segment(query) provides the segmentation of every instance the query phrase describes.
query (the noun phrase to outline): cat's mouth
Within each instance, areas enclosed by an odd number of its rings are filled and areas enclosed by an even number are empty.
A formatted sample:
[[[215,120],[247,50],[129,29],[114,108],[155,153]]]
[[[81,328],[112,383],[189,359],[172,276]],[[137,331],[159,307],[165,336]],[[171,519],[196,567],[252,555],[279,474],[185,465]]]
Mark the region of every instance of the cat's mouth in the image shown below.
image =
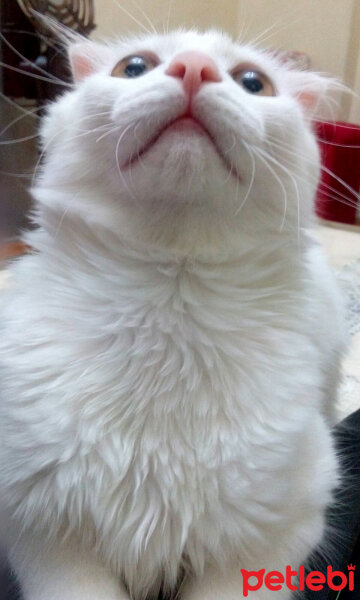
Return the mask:
[[[168,132],[178,132],[183,135],[199,135],[207,138],[210,143],[211,143],[226,169],[230,171],[237,179],[241,180],[239,173],[235,170],[233,165],[223,153],[216,142],[215,138],[203,124],[202,122],[189,112],[188,112],[171,121],[165,125],[137,152],[136,156],[131,157],[122,167],[123,170],[130,168],[152,149],[161,137]]]

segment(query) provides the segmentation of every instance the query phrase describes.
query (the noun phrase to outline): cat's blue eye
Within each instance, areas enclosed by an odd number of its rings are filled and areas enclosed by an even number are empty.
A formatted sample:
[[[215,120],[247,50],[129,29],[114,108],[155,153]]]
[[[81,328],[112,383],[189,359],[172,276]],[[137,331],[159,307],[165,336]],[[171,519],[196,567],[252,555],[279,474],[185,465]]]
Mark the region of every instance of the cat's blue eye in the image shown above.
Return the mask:
[[[234,72],[232,74],[233,79],[247,92],[254,95],[269,96],[274,96],[275,94],[274,86],[272,84],[269,78],[264,74],[258,71],[254,70],[245,69],[241,69]]]
[[[264,86],[261,80],[257,75],[255,72],[246,72],[242,77],[241,82],[243,87],[248,91],[253,94],[257,94],[263,91],[264,87]]]
[[[129,79],[139,77],[154,69],[158,65],[158,61],[154,57],[147,55],[131,55],[124,58],[118,62],[110,74],[114,77],[127,78]]]

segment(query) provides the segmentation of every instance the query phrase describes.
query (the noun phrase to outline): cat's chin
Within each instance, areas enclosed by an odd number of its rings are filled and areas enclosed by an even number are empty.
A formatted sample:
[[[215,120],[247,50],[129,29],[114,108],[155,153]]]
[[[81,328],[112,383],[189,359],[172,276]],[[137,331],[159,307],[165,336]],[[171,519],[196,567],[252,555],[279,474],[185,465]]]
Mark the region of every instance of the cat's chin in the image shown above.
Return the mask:
[[[212,160],[220,163],[226,171],[231,173],[236,178],[241,180],[239,173],[233,169],[233,166],[221,152],[212,136],[199,121],[191,117],[185,116],[177,119],[168,125],[140,151],[137,155],[124,165],[123,170],[131,169],[138,164],[153,166],[160,159],[162,164],[171,162],[173,159],[173,166],[181,175],[193,171],[199,172],[199,167],[203,162],[207,163]]]
[[[208,133],[200,123],[200,122],[191,117],[182,117],[172,122],[163,132],[164,136],[168,132],[176,132],[190,135],[192,134],[196,135],[200,135],[209,137]]]

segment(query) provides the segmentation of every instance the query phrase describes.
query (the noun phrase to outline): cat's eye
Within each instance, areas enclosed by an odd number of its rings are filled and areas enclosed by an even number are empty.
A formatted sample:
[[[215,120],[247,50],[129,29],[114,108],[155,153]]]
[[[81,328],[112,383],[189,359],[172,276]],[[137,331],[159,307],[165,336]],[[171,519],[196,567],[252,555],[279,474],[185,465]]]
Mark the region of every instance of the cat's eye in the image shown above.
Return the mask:
[[[267,96],[275,96],[275,90],[273,85],[269,78],[263,73],[254,69],[243,68],[232,73],[233,78],[238,84],[242,86],[245,91],[249,93],[254,95]]]
[[[118,62],[110,74],[114,77],[125,78],[136,78],[146,74],[157,66],[158,66],[158,62],[153,56],[147,55],[129,55]]]

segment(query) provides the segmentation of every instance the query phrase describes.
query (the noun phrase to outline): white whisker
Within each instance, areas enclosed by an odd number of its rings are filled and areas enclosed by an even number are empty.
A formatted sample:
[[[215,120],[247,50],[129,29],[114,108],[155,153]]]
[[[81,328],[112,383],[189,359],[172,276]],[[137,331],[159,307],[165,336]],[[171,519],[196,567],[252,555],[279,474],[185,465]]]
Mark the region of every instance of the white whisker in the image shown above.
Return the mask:
[[[133,199],[136,200],[134,195],[127,185],[126,181],[121,169],[119,161],[119,154],[118,156],[120,144],[128,130],[134,125],[132,121],[126,128],[125,128],[119,137],[118,141],[117,142],[115,151],[116,163],[118,171],[118,172],[126,190]]]
[[[274,169],[270,166],[268,162],[262,155],[259,148],[252,147],[252,150],[258,157],[272,174],[277,181],[283,193],[284,203],[284,213],[283,217],[279,231],[282,232],[285,224],[287,208],[287,194],[286,189],[281,179]]]
[[[260,47],[268,40],[279,34],[281,31],[289,29],[290,23],[284,23],[284,18],[280,16],[280,18],[258,35],[254,38],[249,41],[249,45],[256,47]],[[301,19],[299,18],[293,19],[291,25],[294,25]]]
[[[28,174],[24,173],[14,173],[0,170],[0,175],[12,177],[17,178],[27,178],[25,179],[31,180],[32,175],[30,171],[29,172]]]
[[[49,77],[46,77],[39,75],[34,74],[29,72],[22,69],[17,68],[0,61],[0,66],[16,72],[20,73],[25,76],[44,81],[50,83],[62,86],[69,88],[73,88],[73,85],[60,80],[56,81],[55,81]]]
[[[157,34],[157,31],[153,23],[149,17],[143,9],[136,1],[137,0],[131,0],[132,4],[137,8],[140,13],[145,19],[146,21],[149,25],[154,34]]]
[[[117,131],[120,127],[121,126],[115,126],[113,127],[98,137],[95,141],[95,143],[97,143],[106,137]]]
[[[167,16],[166,27],[166,31],[167,35],[169,33],[170,25],[171,14],[173,7],[173,1],[175,0],[168,0],[168,7]]]
[[[18,123],[29,116],[30,116],[31,113],[27,114],[26,113],[20,115],[14,119],[6,126],[0,131],[0,138],[12,127],[17,123]],[[39,109],[34,109],[34,111],[38,110]]]
[[[268,140],[274,139],[276,142],[268,142],[273,146],[277,145],[279,148],[296,157],[300,157],[302,160],[313,163],[309,158],[299,153],[297,153],[290,149],[292,147],[268,135]],[[359,198],[359,194],[354,189],[347,185],[345,181],[335,175],[336,174],[322,165],[319,167],[326,172],[332,177],[349,190],[352,195],[355,196],[356,200],[354,206],[356,206]],[[351,199],[340,192],[331,186],[321,181],[321,185],[334,192],[339,195],[339,198],[342,198],[347,201],[351,203]],[[291,163],[289,158],[288,160],[290,165],[295,166],[294,163]],[[314,176],[311,181],[315,181]]]
[[[20,138],[16,138],[16,139],[0,141],[0,146],[13,145],[27,141],[38,138],[38,133],[36,133]]]
[[[116,0],[112,0],[116,6],[144,31],[149,34],[153,32],[150,30],[133,15],[126,9]]]
[[[296,180],[294,176],[288,168],[287,168],[281,163],[266,151],[258,148],[259,153],[260,152],[269,160],[284,172],[289,178],[292,182],[294,186],[297,203],[297,229],[298,243],[300,243],[300,197],[298,185]],[[284,225],[284,221],[280,230],[281,232]],[[285,213],[284,216],[285,219]]]
[[[248,153],[250,157],[252,168],[251,177],[247,192],[241,204],[237,210],[236,209],[235,215],[238,215],[246,203],[249,197],[254,183],[255,177],[256,167],[255,162],[254,155],[251,149],[247,143],[243,141],[244,146]]]
[[[12,51],[15,54],[24,61],[32,65],[36,71],[38,71],[44,75],[48,78],[52,80],[52,82],[61,85],[65,83],[64,81],[48,72],[43,69],[34,63],[30,61],[15,48],[6,38],[2,32],[0,32],[0,38]]]

